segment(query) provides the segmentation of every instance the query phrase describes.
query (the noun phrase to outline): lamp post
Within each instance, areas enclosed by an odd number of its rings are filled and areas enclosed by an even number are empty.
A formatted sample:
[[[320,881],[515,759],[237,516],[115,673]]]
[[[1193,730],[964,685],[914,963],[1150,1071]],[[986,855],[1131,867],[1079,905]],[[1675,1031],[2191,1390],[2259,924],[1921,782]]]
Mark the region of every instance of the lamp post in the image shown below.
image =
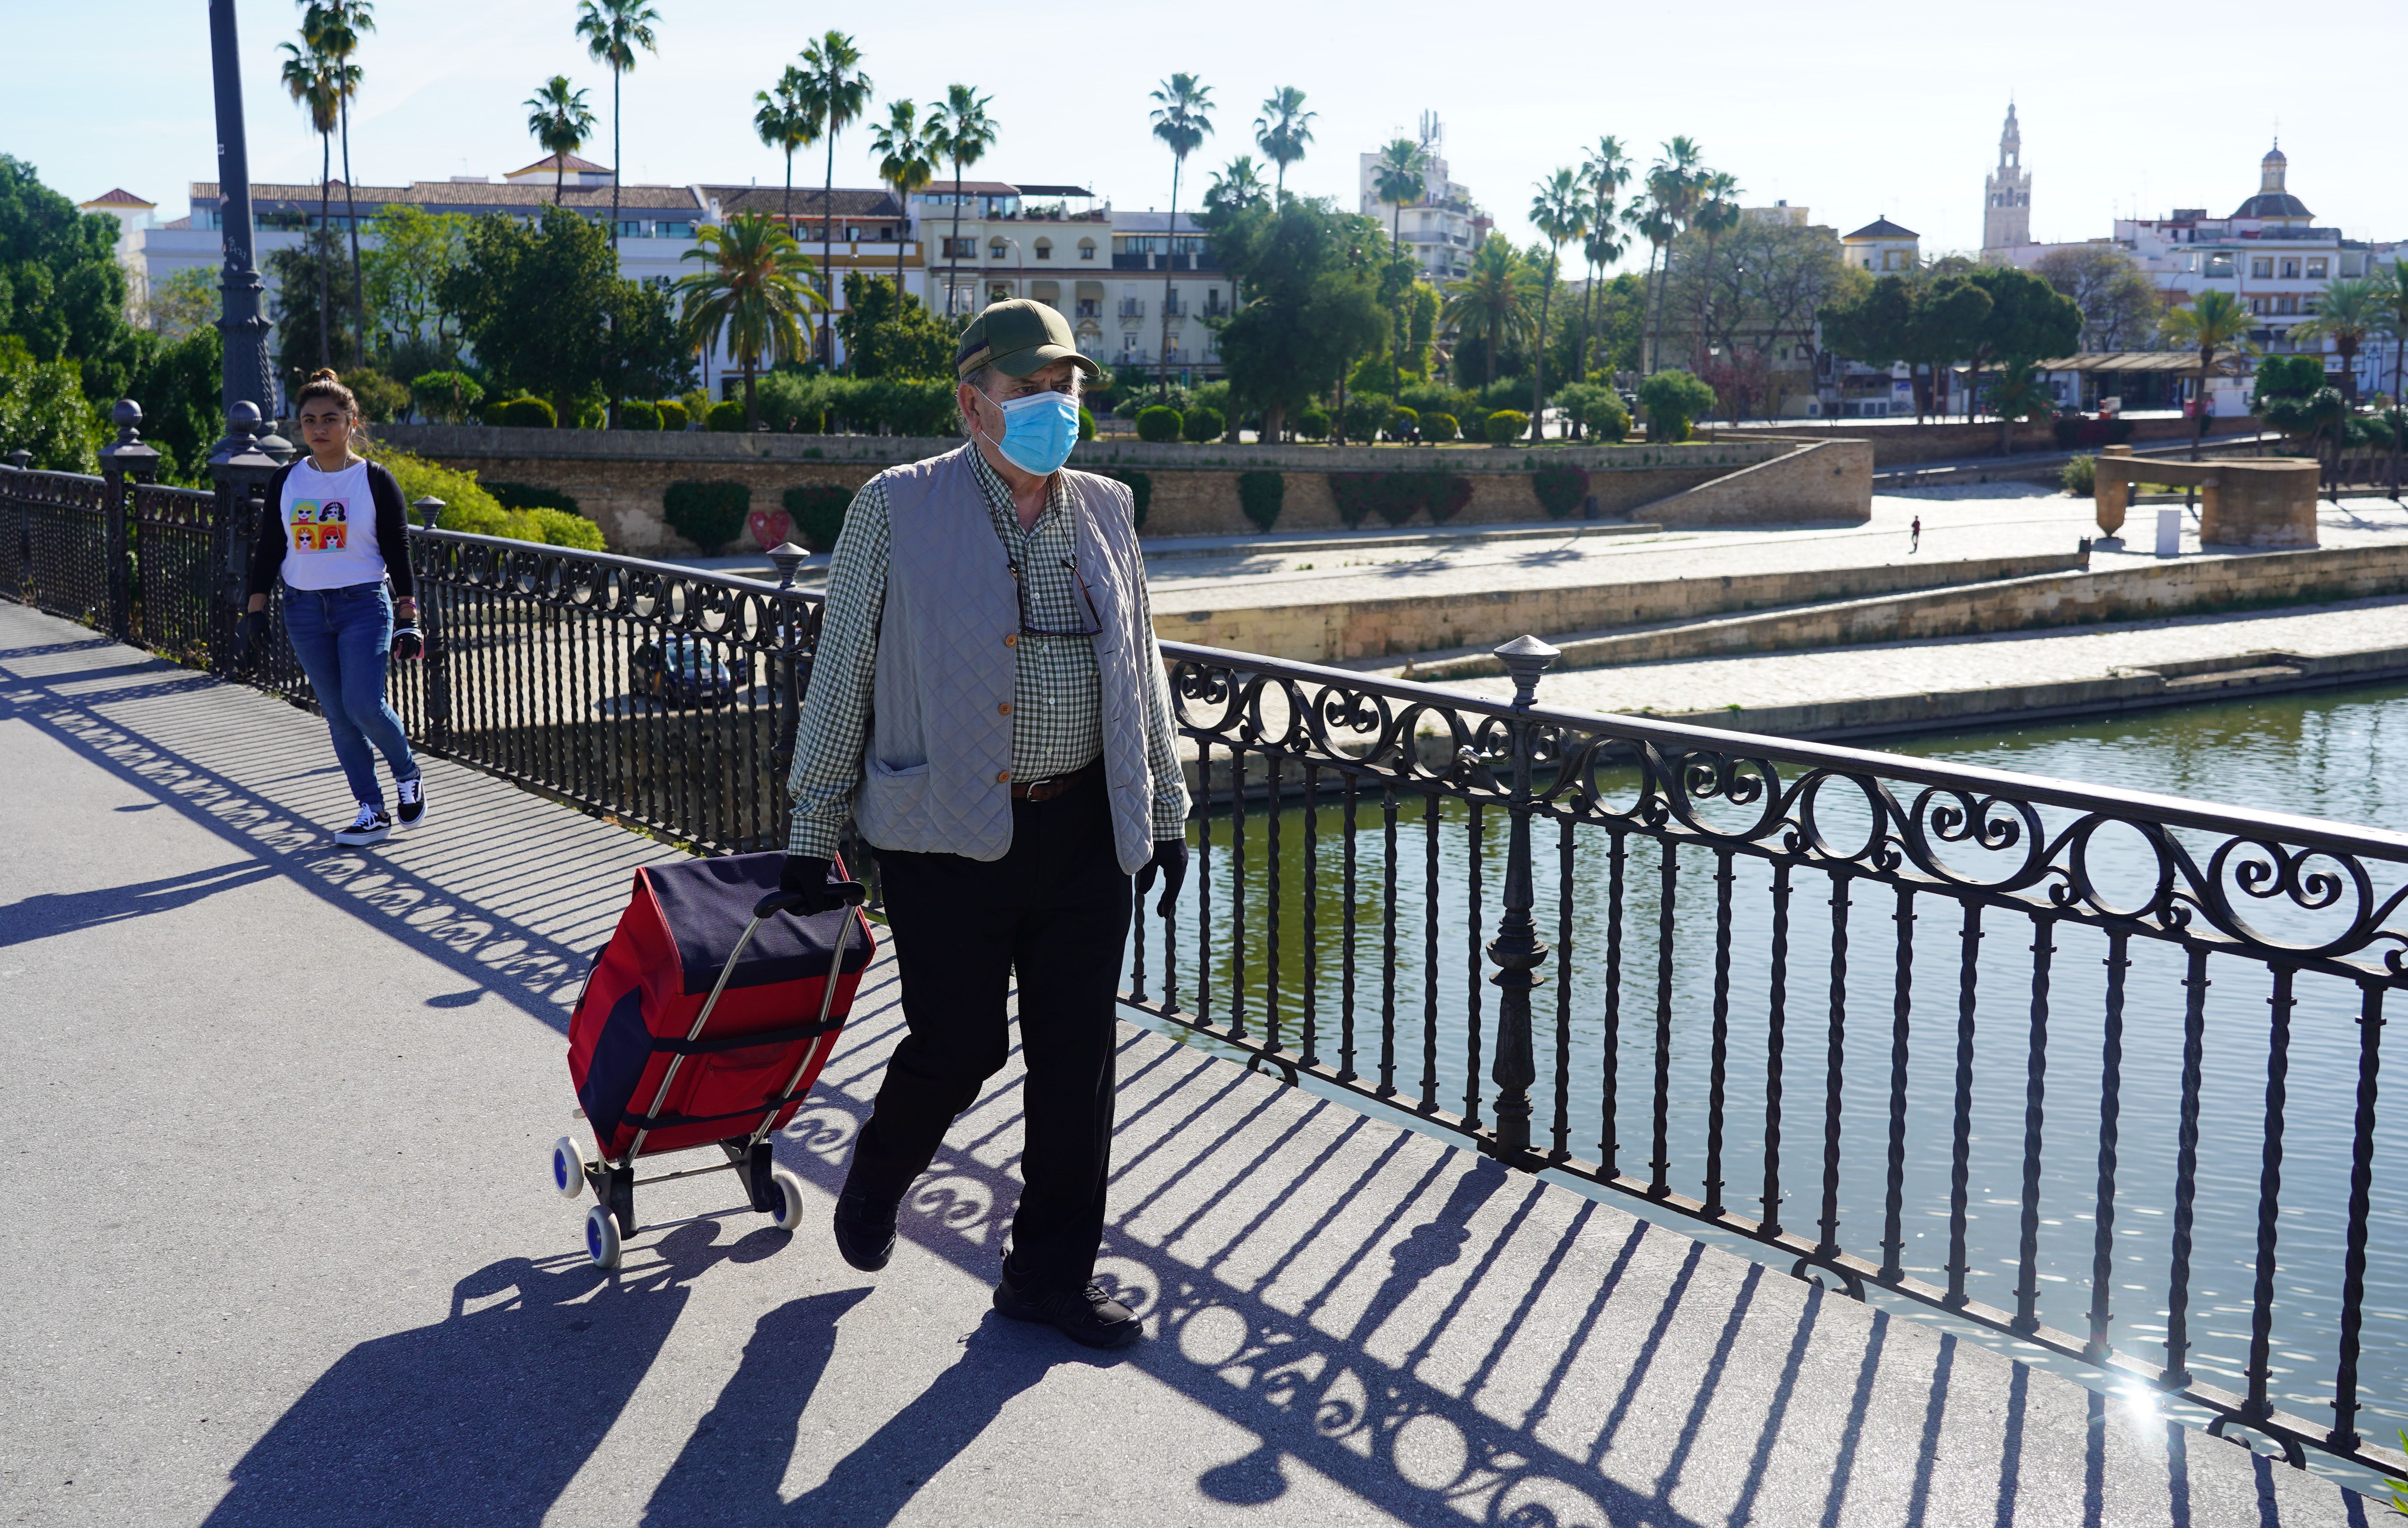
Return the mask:
[[[233,0],[210,0],[208,11],[212,56],[221,197],[220,227],[222,250],[221,333],[222,338],[222,406],[229,411],[241,402],[256,405],[263,419],[273,417],[274,401],[266,337],[269,324],[263,311],[263,285],[255,265],[253,220],[240,82],[236,24]],[[220,449],[233,444],[231,434]]]

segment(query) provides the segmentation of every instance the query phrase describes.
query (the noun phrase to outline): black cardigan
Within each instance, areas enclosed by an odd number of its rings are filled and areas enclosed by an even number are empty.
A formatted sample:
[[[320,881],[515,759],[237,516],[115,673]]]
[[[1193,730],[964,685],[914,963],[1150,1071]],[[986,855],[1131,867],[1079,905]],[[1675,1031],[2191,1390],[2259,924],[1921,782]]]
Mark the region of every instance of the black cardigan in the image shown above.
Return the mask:
[[[406,507],[399,485],[389,470],[372,461],[366,463],[378,543],[396,598],[413,598],[414,588],[407,550]],[[281,492],[291,473],[307,456],[297,455],[271,477],[249,564],[246,597],[267,593],[279,577],[287,544],[281,512]]]

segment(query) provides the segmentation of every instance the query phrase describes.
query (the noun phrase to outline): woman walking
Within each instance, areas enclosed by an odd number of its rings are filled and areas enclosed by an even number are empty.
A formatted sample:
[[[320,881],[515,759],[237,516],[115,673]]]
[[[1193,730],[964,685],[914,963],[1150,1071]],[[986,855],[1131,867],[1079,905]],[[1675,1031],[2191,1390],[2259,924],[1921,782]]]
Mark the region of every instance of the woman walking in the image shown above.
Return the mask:
[[[357,804],[354,820],[333,836],[340,845],[364,846],[386,839],[393,828],[375,769],[375,753],[382,752],[395,782],[398,821],[405,827],[423,821],[426,804],[420,770],[397,716],[384,697],[388,658],[419,658],[423,649],[406,544],[405,507],[399,485],[388,470],[363,458],[351,449],[361,421],[355,397],[330,369],[319,369],[300,389],[297,424],[307,453],[278,470],[267,487],[274,516],[263,516],[250,561],[247,608],[237,624],[235,652],[239,662],[265,641],[267,593],[280,576],[285,634],[328,723],[335,751]]]

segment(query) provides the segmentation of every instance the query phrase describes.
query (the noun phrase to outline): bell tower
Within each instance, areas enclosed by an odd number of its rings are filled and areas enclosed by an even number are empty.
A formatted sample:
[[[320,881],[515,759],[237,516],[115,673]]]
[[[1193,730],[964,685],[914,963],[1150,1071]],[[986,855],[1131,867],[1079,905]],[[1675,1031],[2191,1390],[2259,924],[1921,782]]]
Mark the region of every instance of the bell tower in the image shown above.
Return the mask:
[[[2020,166],[2020,135],[2015,110],[2011,101],[2000,140],[1999,166],[1985,179],[1985,202],[1982,248],[1985,254],[2030,242],[2030,175]]]

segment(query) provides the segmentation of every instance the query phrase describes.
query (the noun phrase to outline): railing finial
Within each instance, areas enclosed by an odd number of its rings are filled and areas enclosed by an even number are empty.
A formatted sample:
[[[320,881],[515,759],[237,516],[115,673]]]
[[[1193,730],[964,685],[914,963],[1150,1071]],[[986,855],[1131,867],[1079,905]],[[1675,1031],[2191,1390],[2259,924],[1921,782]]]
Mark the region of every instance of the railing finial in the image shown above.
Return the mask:
[[[410,504],[411,511],[419,516],[422,528],[431,531],[437,529],[439,517],[446,505],[444,501],[430,495],[422,497]]]
[[[800,566],[810,554],[807,549],[790,540],[782,542],[767,554],[780,574],[779,587],[782,591],[791,589]]]
[[[1536,688],[1543,672],[1560,654],[1560,650],[1532,635],[1526,634],[1492,650],[1492,654],[1506,669],[1516,687],[1512,704],[1516,709],[1526,709],[1534,703]]]

